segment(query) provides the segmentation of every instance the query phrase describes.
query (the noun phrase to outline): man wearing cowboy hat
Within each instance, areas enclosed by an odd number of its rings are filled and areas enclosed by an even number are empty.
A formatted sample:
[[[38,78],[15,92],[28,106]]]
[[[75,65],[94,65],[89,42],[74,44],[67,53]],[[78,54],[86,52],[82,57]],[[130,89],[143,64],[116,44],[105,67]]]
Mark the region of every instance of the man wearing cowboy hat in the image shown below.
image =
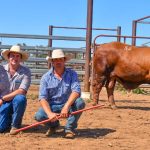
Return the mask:
[[[11,128],[10,132],[11,136],[18,133],[14,131],[21,127],[22,119],[25,111],[26,105],[26,94],[31,82],[31,74],[30,69],[26,67],[21,65],[21,62],[25,61],[28,59],[28,55],[26,52],[22,51],[20,46],[16,45],[12,46],[10,50],[6,50],[2,51],[2,55],[4,59],[8,61],[8,64],[4,65],[4,70],[0,72],[0,76],[2,77],[3,76],[2,80],[0,80],[0,132],[4,132]]]
[[[81,109],[83,109],[85,106],[84,100],[80,98],[81,90],[78,78],[77,73],[71,69],[65,67],[65,62],[69,60],[70,59],[69,54],[65,56],[63,51],[61,49],[57,49],[52,51],[52,57],[46,59],[53,64],[51,68],[47,73],[42,76],[40,84],[39,96],[39,100],[42,106],[35,115],[35,119],[38,121],[42,121],[46,119],[50,119],[52,121],[48,123],[49,127],[50,127],[46,134],[48,136],[53,134],[56,133],[56,130],[59,125],[58,114],[59,112],[60,117],[64,118],[68,117],[67,124],[66,123],[65,130],[65,137],[68,138],[74,138],[75,134],[75,132],[74,132],[77,127],[78,120],[81,114],[81,113],[67,117],[69,112],[75,111]]]

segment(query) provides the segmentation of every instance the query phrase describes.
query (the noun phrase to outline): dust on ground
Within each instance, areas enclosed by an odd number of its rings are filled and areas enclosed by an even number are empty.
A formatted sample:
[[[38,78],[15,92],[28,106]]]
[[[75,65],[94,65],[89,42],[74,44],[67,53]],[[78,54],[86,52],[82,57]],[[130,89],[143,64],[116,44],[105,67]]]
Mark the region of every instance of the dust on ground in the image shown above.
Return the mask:
[[[62,150],[60,149],[69,150],[105,150],[149,150],[150,138],[150,97],[146,95],[134,94],[127,95],[121,92],[115,91],[115,97],[118,108],[117,110],[113,110],[107,107],[86,111],[83,113],[80,119],[77,131],[78,133],[75,139],[67,139],[63,138],[63,129],[58,130],[58,134],[51,137],[45,137],[46,128],[43,124],[36,127],[31,128],[21,133],[14,136],[10,136],[9,133],[0,134],[0,150]],[[26,111],[23,120],[23,126],[30,125],[37,122],[34,119],[34,114],[38,109],[40,105],[37,99],[38,93],[38,86],[31,86],[31,87],[28,93],[28,103]],[[104,88],[101,93],[100,100],[100,104],[107,104],[107,96]],[[66,121],[65,119],[60,119],[61,127],[65,125]],[[90,107],[92,102],[86,102],[86,107]]]

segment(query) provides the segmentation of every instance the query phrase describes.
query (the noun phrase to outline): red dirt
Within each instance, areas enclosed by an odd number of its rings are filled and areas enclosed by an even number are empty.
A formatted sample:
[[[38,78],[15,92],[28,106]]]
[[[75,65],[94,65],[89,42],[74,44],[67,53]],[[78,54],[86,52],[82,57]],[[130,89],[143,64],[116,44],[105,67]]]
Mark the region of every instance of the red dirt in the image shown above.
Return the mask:
[[[0,144],[1,142],[0,150],[26,150],[30,149],[35,150],[51,150],[49,149],[58,150],[62,149],[71,150],[76,150],[80,149],[85,150],[95,150],[99,149],[104,150],[140,150],[148,150],[150,141],[150,103],[149,96],[143,95],[132,94],[129,96],[120,92],[115,91],[115,95],[116,103],[119,108],[117,110],[113,110],[107,107],[100,109],[90,110],[83,113],[79,121],[79,125],[77,129],[78,133],[75,139],[67,139],[63,138],[63,133],[61,128],[56,135],[52,137],[46,137],[45,135],[46,129],[44,125],[40,125],[40,126],[29,129],[17,135],[13,136],[9,135],[9,133],[0,134]],[[26,111],[23,120],[23,126],[29,125],[35,122],[33,118],[35,113],[40,106],[37,99],[38,91],[38,87],[32,85],[28,93],[28,103]],[[107,97],[104,88],[101,94],[100,101],[103,105],[107,103]],[[62,127],[65,125],[65,118],[60,120]],[[91,103],[87,103],[87,107],[91,106]]]

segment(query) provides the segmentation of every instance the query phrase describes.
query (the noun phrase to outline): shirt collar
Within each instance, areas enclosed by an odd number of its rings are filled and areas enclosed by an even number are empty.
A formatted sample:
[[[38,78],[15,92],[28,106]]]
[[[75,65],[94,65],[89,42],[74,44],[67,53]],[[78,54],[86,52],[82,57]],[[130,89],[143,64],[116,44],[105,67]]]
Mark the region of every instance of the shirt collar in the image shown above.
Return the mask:
[[[5,64],[7,65],[4,65],[4,69],[8,72],[9,72],[9,64]],[[17,73],[21,72],[22,69],[21,64],[20,66],[17,70],[16,72],[19,72]]]
[[[6,71],[10,70],[9,69],[9,68],[8,64],[7,64],[3,66]]]
[[[54,67],[51,67],[50,71],[49,69],[49,74],[52,75],[54,75],[53,70],[54,72]],[[66,67],[64,72],[63,75],[64,76],[68,70]]]

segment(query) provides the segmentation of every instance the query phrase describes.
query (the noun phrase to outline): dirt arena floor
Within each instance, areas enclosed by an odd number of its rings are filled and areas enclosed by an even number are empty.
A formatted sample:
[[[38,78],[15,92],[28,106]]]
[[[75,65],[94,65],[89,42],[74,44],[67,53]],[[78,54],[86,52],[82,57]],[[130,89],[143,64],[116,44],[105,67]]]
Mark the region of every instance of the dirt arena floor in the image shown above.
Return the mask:
[[[63,127],[66,121],[64,118],[60,120],[61,124],[61,128],[59,129],[57,134],[51,137],[45,137],[46,127],[43,125],[41,125],[27,130],[14,136],[10,136],[9,133],[0,134],[0,150],[149,150],[150,148],[150,96],[137,94],[132,94],[128,95],[121,92],[115,91],[115,97],[118,108],[117,110],[113,110],[107,107],[93,110],[85,111],[82,115],[79,121],[79,125],[77,131],[78,133],[75,139],[67,139],[63,138]],[[23,126],[31,125],[31,124],[35,123],[33,117],[39,106],[37,98],[38,92],[38,87],[32,85],[28,93],[28,103],[26,111],[23,120]],[[100,100],[102,104],[107,104],[107,97],[104,88],[101,94]],[[91,102],[87,100],[86,103],[86,107],[91,107]]]

